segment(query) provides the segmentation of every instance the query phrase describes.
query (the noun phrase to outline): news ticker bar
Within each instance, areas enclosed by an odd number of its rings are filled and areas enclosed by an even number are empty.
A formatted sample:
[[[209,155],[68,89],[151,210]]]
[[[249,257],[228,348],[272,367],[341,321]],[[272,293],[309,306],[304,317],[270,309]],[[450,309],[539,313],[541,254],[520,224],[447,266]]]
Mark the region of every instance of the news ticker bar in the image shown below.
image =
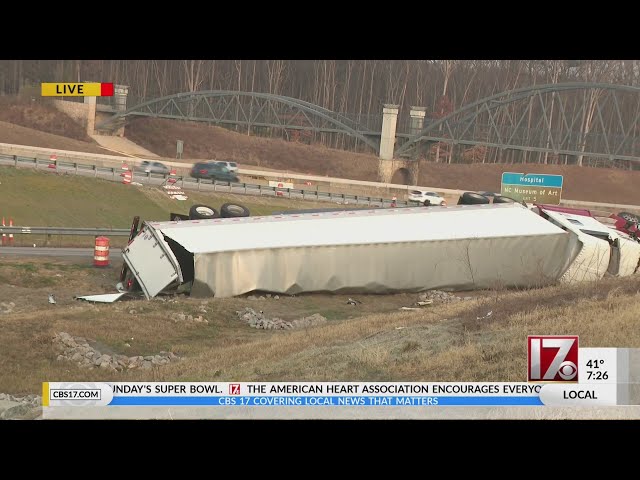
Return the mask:
[[[41,96],[47,96],[114,96],[114,83],[88,83],[41,83]]]
[[[209,406],[213,407],[324,406],[338,407],[397,406],[604,406],[640,405],[640,349],[592,348],[581,348],[578,366],[578,382],[299,382],[62,382],[43,382],[42,407],[97,406],[109,407],[128,406]]]
[[[334,383],[223,383],[147,383],[143,382],[93,383],[76,383],[48,382],[43,384],[43,407],[94,406],[108,407],[129,406],[257,406],[479,406],[608,406],[629,405],[629,403],[619,403],[618,384],[554,384],[534,385],[523,383]]]

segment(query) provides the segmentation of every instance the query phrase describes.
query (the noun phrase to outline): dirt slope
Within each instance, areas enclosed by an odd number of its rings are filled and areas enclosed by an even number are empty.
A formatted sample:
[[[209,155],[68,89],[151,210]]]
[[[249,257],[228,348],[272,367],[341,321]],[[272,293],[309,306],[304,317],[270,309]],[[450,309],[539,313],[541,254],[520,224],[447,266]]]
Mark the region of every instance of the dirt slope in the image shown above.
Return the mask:
[[[563,175],[563,186],[562,197],[567,199],[620,204],[640,205],[640,171],[570,166],[561,166],[522,164],[511,165],[497,164],[447,165],[423,162],[420,166],[420,185],[456,189],[466,189],[480,191],[500,191],[501,176],[503,172],[534,173]]]
[[[192,122],[180,122],[163,119],[139,118],[127,124],[125,134],[131,140],[163,157],[175,158],[176,154],[176,140],[184,141],[184,158],[231,160],[244,165],[250,165],[294,172],[376,181],[377,173],[377,158],[373,155],[367,155],[332,149],[319,145],[308,145],[276,139],[249,136],[218,127]]]
[[[88,136],[84,127],[69,116],[57,109],[54,105],[49,102],[44,101],[33,101],[29,99],[25,99],[12,97],[0,97],[0,121],[7,122],[36,130],[85,142],[95,145],[95,141]]]
[[[44,132],[33,128],[29,128],[11,123],[0,121],[0,143],[5,143],[32,146],[46,148],[104,154],[114,154],[102,148],[96,144],[74,139],[68,137]]]

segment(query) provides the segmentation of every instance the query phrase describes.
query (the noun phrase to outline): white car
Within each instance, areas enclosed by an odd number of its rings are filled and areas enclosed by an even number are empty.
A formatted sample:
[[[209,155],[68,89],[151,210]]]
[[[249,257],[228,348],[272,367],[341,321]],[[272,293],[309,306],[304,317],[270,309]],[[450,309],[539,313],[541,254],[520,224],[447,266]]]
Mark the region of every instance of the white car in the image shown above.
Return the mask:
[[[238,171],[238,166],[236,162],[224,161],[216,161],[214,160],[213,162],[226,167],[229,171],[233,173],[237,173]]]
[[[425,206],[445,206],[446,202],[444,198],[437,193],[432,191],[416,190],[410,190],[409,193],[408,200],[414,202],[422,204]]]

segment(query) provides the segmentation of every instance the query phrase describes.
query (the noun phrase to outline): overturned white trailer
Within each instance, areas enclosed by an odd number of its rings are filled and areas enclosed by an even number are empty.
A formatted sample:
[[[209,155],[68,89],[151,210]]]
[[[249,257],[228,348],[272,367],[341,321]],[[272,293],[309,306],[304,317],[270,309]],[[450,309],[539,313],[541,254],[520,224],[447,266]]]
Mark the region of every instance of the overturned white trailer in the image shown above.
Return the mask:
[[[123,251],[124,260],[147,298],[182,284],[190,284],[192,296],[230,297],[254,291],[288,294],[307,292],[365,292],[372,293],[415,292],[433,289],[463,290],[501,286],[534,286],[558,282],[580,252],[581,245],[572,234],[519,204],[496,204],[426,208],[383,209],[170,222],[145,222],[139,233]]]
[[[640,262],[640,243],[628,235],[606,225],[589,215],[581,215],[549,209],[542,206],[537,209],[545,219],[570,233],[570,241],[578,252],[568,268],[559,280],[564,283],[599,280],[607,274],[613,276],[628,276],[634,274],[638,269]]]

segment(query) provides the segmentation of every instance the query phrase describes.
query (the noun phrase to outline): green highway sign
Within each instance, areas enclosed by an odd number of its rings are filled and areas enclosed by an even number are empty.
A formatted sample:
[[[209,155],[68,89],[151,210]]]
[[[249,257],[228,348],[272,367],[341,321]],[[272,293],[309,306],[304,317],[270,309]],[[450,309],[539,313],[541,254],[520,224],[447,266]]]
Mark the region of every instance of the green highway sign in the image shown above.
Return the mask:
[[[563,179],[562,175],[531,174],[504,172],[502,175],[501,190],[501,194],[509,197],[515,200],[530,203],[537,203],[559,205],[561,198]]]

